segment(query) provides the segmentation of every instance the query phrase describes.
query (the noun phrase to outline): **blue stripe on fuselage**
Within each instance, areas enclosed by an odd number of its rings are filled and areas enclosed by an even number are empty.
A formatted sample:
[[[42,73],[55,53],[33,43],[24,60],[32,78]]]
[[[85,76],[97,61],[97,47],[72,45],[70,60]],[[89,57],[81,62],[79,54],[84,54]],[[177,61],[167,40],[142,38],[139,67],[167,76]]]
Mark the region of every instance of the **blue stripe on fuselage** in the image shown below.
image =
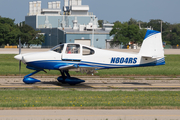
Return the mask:
[[[58,69],[54,67],[58,65],[60,66],[58,67],[62,66],[66,66],[76,64],[80,66],[78,67],[91,67],[104,69],[113,68],[120,68],[135,67],[151,66],[164,65],[165,63],[165,59],[163,58],[161,59],[160,59],[156,61],[150,63],[140,64],[125,65],[117,64],[105,64],[101,63],[89,62],[84,61],[78,62],[69,62],[58,60],[48,60],[36,61],[27,63],[25,63],[29,66],[37,68],[46,69],[56,70]]]

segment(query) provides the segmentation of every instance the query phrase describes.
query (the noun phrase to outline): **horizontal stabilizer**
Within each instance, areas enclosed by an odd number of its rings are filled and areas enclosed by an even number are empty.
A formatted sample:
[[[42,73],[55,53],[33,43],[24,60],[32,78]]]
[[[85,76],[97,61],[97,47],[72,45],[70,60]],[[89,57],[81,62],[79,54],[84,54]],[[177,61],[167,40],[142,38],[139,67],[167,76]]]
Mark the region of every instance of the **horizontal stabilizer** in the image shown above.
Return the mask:
[[[154,56],[146,55],[141,56],[144,58],[151,58],[156,59],[157,58],[161,58],[161,56],[157,57],[159,56]]]
[[[143,55],[145,56],[141,56],[144,58],[152,58],[154,56]]]

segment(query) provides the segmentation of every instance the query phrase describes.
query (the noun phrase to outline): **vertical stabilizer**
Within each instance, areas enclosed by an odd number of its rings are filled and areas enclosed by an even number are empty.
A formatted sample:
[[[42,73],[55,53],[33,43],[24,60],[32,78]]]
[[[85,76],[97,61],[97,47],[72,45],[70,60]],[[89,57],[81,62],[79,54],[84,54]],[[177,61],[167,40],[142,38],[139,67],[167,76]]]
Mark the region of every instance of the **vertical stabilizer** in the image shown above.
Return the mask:
[[[164,57],[164,49],[162,43],[162,39],[161,32],[152,30],[147,30],[145,37],[140,50],[139,54],[142,56],[147,57],[145,56],[155,58],[160,58]]]

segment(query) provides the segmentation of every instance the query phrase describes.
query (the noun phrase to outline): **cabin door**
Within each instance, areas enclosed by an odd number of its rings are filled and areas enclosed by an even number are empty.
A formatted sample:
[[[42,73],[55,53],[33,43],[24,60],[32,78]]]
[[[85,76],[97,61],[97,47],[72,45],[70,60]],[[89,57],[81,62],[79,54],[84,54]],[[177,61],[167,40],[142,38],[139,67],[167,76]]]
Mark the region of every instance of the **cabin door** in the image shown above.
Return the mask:
[[[66,49],[65,47],[65,51],[62,56],[62,60],[65,61],[80,62],[82,58],[81,47],[79,44],[67,44]]]

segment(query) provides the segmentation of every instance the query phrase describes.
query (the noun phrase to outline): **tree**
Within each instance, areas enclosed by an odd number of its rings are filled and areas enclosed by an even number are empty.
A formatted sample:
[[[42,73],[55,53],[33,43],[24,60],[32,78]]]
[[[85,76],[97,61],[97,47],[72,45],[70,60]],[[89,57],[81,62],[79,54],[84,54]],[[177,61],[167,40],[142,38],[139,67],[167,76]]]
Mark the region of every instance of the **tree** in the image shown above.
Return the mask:
[[[32,27],[25,24],[21,27],[19,27],[19,28],[21,32],[21,36],[20,34],[21,39],[21,43],[27,45],[28,47],[33,44],[40,45],[38,44],[42,44],[42,41],[43,43],[45,38],[44,35],[40,34],[40,31],[35,31]]]
[[[114,23],[114,26],[110,33],[110,36],[114,36],[114,38],[111,44],[112,45],[118,45],[122,43],[122,44],[126,45],[130,42],[132,42],[136,44],[139,43],[137,44],[141,44],[144,38],[146,31],[147,30],[140,30],[138,26],[138,25],[133,24],[129,25],[128,25],[127,21],[126,23],[122,23],[117,21],[117,22]]]
[[[114,36],[114,38],[112,42],[111,41],[111,45],[117,45],[122,44],[120,43],[127,44],[129,42],[128,33],[128,24],[126,23],[122,24],[122,23],[118,21],[117,20],[114,24],[113,28],[110,33],[110,36]]]
[[[0,46],[3,46],[7,44],[12,45],[17,45],[19,42],[19,38],[20,36],[22,40],[22,44],[24,44],[28,46],[29,48],[29,45],[33,44],[37,44],[38,45],[42,43],[43,41],[44,43],[44,36],[42,34],[38,34],[40,33],[40,31],[36,31],[31,27],[27,25],[26,26],[24,21],[23,24],[23,26],[19,26],[13,22],[16,20],[13,19],[0,17]]]
[[[136,20],[132,18],[128,21],[128,25],[133,25],[131,24],[137,25],[138,24],[137,20]]]
[[[19,29],[17,28],[19,27],[10,27],[11,30],[10,31],[7,35],[6,39],[5,40],[5,44],[15,45],[18,44],[18,40],[21,33]]]
[[[18,39],[18,37],[20,33],[20,31],[14,23],[15,20],[13,20],[9,18],[0,18],[0,46],[2,46],[8,44],[13,45],[11,44],[16,44]]]
[[[160,21],[163,21],[160,19],[151,19],[148,23],[147,25],[150,26],[152,26],[154,30],[159,31],[161,31],[161,25]],[[171,23],[165,22],[163,22],[162,25],[162,31],[166,31],[168,28],[170,24]]]
[[[134,24],[130,25],[128,27],[128,35],[131,42],[135,44],[141,44],[142,43],[145,36],[147,30],[143,29],[139,29],[139,26],[138,26]]]
[[[0,18],[0,23],[3,24],[8,24],[13,27],[16,26],[14,22],[15,20],[16,19],[4,18]]]
[[[0,43],[1,47],[4,43],[5,46],[5,40],[6,36],[9,32],[8,24],[4,24],[0,23]]]
[[[170,30],[166,32],[165,33],[164,37],[163,37],[165,42],[167,42],[165,43],[171,45],[175,45],[179,44],[180,46],[180,24],[173,24],[172,26],[171,24],[169,28]]]
[[[98,24],[101,29],[103,26],[103,20],[98,20]]]

